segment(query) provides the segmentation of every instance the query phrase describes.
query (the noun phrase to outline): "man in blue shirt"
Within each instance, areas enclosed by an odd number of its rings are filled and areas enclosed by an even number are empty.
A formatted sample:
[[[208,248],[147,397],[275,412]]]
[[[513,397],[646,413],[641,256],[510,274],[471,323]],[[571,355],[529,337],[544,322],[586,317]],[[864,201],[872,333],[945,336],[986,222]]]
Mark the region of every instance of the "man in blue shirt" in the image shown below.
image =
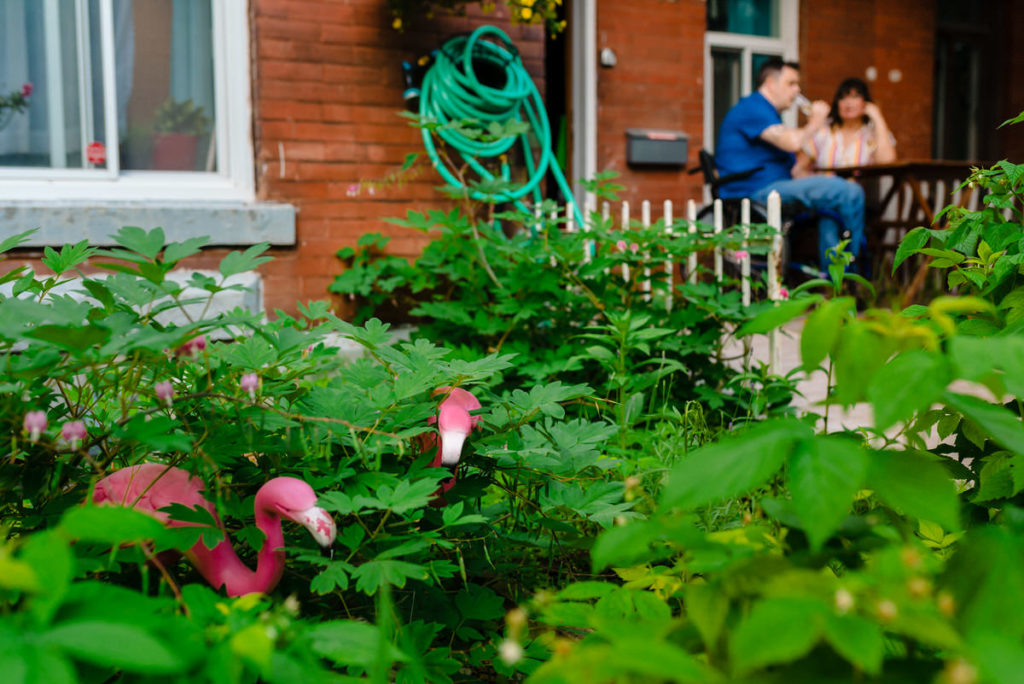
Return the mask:
[[[764,203],[770,191],[778,191],[783,202],[797,201],[812,209],[837,214],[852,236],[848,249],[856,256],[863,241],[864,221],[864,192],[858,184],[833,176],[819,175],[793,179],[792,172],[796,154],[826,122],[831,107],[825,101],[814,101],[803,128],[791,128],[782,123],[780,113],[792,106],[800,91],[799,64],[774,58],[764,63],[758,73],[758,89],[735,104],[723,119],[715,151],[716,166],[721,176],[761,167],[747,178],[722,186],[719,194],[724,198],[749,197],[752,201]],[[839,242],[839,227],[833,219],[823,214],[819,219],[819,254],[823,268],[827,265],[826,250]]]

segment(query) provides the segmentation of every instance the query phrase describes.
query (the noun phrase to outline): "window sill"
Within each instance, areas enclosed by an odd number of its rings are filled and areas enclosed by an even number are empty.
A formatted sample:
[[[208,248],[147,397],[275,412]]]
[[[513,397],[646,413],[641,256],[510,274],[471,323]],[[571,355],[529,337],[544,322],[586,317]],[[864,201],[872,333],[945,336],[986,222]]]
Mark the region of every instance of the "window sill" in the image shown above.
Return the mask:
[[[3,234],[8,235],[40,228],[23,247],[57,246],[87,239],[92,246],[114,245],[112,238],[123,226],[138,226],[148,230],[162,226],[169,241],[181,241],[196,237],[209,236],[211,245],[223,246],[248,245],[265,242],[275,245],[295,245],[295,208],[288,204],[229,201],[97,201],[63,200],[49,201],[32,200],[22,201],[0,200],[0,224],[4,226]]]

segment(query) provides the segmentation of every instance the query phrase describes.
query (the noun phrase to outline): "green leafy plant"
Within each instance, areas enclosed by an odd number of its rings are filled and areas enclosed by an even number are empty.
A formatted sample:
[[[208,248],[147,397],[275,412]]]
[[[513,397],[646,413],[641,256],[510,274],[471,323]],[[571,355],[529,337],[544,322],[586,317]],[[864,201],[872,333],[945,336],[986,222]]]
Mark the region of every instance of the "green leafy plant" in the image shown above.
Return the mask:
[[[180,133],[200,136],[210,133],[211,120],[205,113],[203,107],[195,104],[191,98],[184,100],[178,100],[168,97],[156,110],[153,129],[156,133]]]
[[[228,278],[264,263],[265,244],[227,255],[215,276],[197,273],[185,284],[170,276],[181,260],[201,250],[206,239],[167,243],[163,231],[122,228],[108,250],[79,244],[44,250],[48,277],[16,267],[0,278],[0,385],[0,418],[9,437],[0,459],[0,634],[0,668],[34,682],[163,676],[218,681],[310,681],[338,672],[411,682],[450,681],[458,670],[514,672],[498,656],[501,622],[508,606],[539,587],[562,582],[585,568],[584,550],[592,533],[632,514],[615,460],[600,448],[613,429],[602,420],[567,419],[564,408],[592,393],[587,386],[554,382],[506,392],[493,383],[513,363],[506,353],[465,359],[424,340],[395,344],[386,325],[373,318],[359,327],[332,317],[323,301],[300,305],[300,318],[280,313],[272,323],[241,309],[207,317],[213,296],[236,287]],[[207,516],[196,526],[165,529],[153,519],[127,510],[83,505],[98,479],[139,462],[180,467],[198,476],[243,561],[252,564],[263,535],[252,523],[253,495],[262,482],[279,475],[298,477],[313,485],[340,528],[332,558],[314,551],[309,539],[286,530],[287,571],[272,595],[229,600],[206,586],[189,564],[165,555],[222,538]],[[437,486],[452,473],[433,467],[419,444],[438,408],[433,391],[442,386],[470,386],[485,406],[444,506],[437,506]],[[353,362],[337,352],[339,335],[358,342],[364,356]],[[3,240],[0,253],[16,248],[28,235]],[[550,563],[539,560],[556,547],[566,554]],[[83,275],[86,264],[106,272]]]

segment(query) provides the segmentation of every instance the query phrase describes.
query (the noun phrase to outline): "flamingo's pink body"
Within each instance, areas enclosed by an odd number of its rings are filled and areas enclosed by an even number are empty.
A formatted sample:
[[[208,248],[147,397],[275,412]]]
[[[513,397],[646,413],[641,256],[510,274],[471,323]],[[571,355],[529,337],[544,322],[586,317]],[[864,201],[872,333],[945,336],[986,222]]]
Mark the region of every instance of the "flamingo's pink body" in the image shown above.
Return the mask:
[[[295,478],[279,477],[269,481],[257,491],[254,504],[256,525],[266,536],[263,546],[258,553],[257,567],[254,571],[245,566],[237,556],[226,537],[212,549],[207,548],[200,539],[186,555],[204,577],[216,588],[223,586],[230,597],[253,592],[269,592],[277,585],[283,572],[285,559],[281,521],[283,517],[303,525],[321,546],[333,544],[336,534],[335,523],[327,512],[315,506],[316,494],[308,484]],[[182,469],[156,464],[144,464],[123,469],[99,481],[93,495],[93,503],[130,506],[154,516],[169,526],[183,526],[193,524],[172,520],[161,508],[177,503],[190,507],[203,506],[216,518],[216,508],[200,493],[206,488],[202,482]]]
[[[469,412],[483,407],[473,394],[464,389],[444,387],[436,391],[435,394],[446,393],[445,397],[440,403],[437,416],[430,417],[427,423],[438,425],[438,437],[431,433],[427,436],[425,450],[437,446],[437,450],[430,467],[447,467],[454,470],[460,459],[463,445],[469,434],[479,421],[479,416],[472,416]],[[439,495],[449,490],[455,483],[455,476],[442,483]]]

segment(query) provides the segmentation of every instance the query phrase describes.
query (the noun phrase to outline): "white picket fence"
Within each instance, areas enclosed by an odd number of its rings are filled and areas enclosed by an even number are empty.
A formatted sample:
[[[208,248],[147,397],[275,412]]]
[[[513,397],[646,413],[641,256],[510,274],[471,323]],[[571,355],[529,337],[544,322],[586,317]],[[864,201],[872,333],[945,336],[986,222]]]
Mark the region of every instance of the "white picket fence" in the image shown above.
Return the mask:
[[[766,295],[769,300],[778,301],[784,298],[781,277],[782,260],[781,201],[778,193],[772,192],[767,199],[767,223],[776,230],[766,262]],[[741,205],[741,223],[744,233],[744,241],[739,255],[733,257],[739,264],[740,272],[739,285],[743,306],[749,306],[751,299],[751,260],[748,249],[750,218],[750,202],[744,198]],[[626,233],[634,228],[633,206],[627,201],[623,201],[615,215],[619,216],[618,230]],[[768,362],[770,372],[775,372],[779,367],[779,332],[775,330],[768,334],[769,357]],[[686,203],[686,230],[694,234],[703,227],[697,222],[697,204],[689,199]],[[697,253],[690,253],[682,275],[688,283],[696,283],[699,274]],[[642,228],[649,229],[658,219],[652,220],[652,204],[648,199],[640,202],[640,214],[637,220]],[[715,247],[713,253],[713,279],[724,284],[724,256],[721,248]],[[662,203],[662,215],[666,233],[674,231],[674,202],[665,199]],[[722,201],[714,200],[712,233],[721,233],[724,228]],[[644,277],[639,282],[641,290],[649,297],[652,268],[657,268],[659,264],[649,264],[644,267]],[[571,205],[565,205],[564,210],[567,231],[578,231]],[[674,274],[675,261],[671,254],[660,266],[665,272]],[[613,216],[611,202],[601,204],[601,215],[606,222]],[[585,241],[583,260],[587,261],[593,256],[593,242]],[[622,276],[627,282],[631,279],[628,265],[623,265]],[[674,302],[671,288],[665,304],[670,310]],[[583,225],[582,230],[587,233],[591,226]],[[589,217],[592,208],[584,213]],[[557,213],[551,217],[557,219]]]

